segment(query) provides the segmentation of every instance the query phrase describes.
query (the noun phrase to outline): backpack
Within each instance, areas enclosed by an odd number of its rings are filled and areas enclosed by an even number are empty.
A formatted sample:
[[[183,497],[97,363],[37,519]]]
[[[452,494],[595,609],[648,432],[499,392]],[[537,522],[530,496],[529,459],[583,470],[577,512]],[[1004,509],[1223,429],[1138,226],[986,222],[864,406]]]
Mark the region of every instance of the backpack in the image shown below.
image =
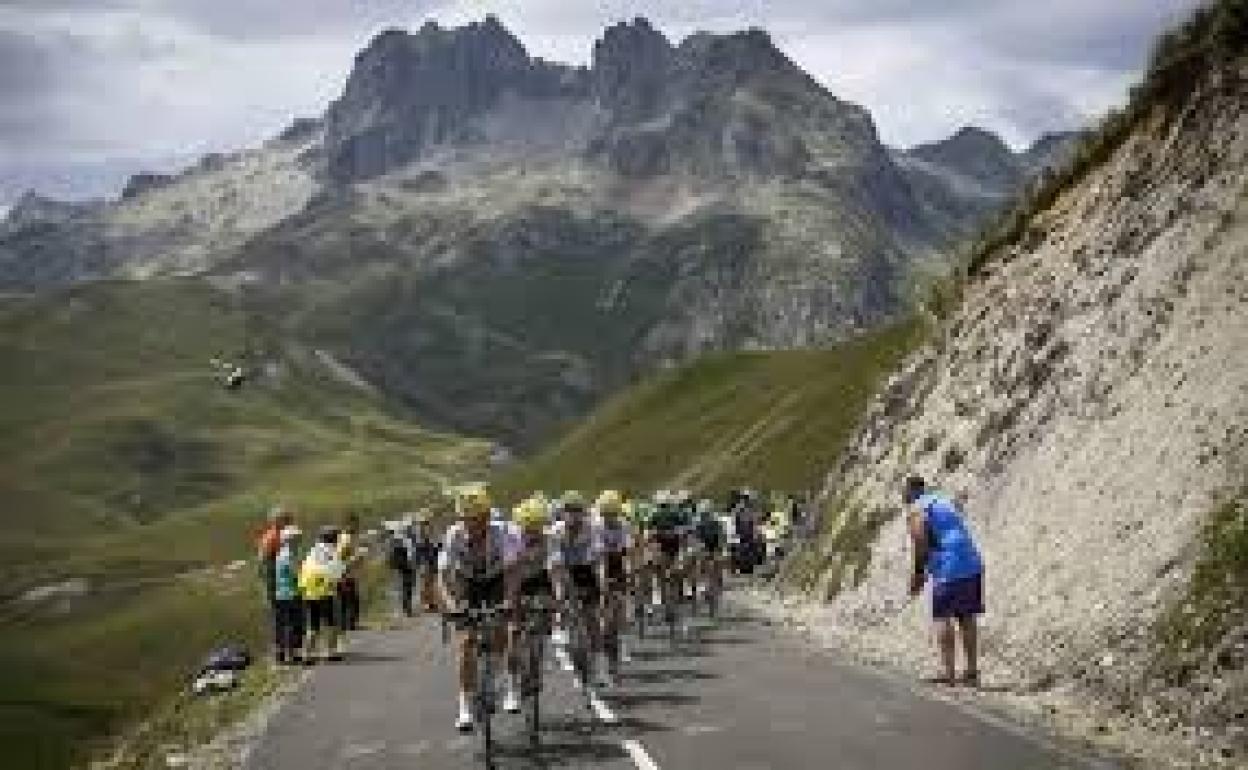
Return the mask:
[[[240,645],[227,645],[211,651],[200,667],[200,673],[212,671],[240,671],[247,668],[251,662],[250,653]]]

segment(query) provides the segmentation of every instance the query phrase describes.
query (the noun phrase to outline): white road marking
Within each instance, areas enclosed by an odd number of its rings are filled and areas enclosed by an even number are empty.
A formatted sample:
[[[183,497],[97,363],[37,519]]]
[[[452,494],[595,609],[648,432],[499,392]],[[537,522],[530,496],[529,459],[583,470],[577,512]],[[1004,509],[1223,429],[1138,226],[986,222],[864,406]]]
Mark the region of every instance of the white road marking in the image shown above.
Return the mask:
[[[635,740],[630,739],[622,741],[622,746],[628,753],[639,770],[659,770],[658,764],[653,760],[640,742]]]
[[[640,742],[633,739],[621,740],[621,744],[639,770],[660,770],[659,765],[654,761]],[[618,724],[619,718],[605,702],[591,689],[588,694],[588,701],[597,718],[604,723],[610,725]],[[560,667],[566,672],[573,673],[575,668],[565,647],[556,644],[552,646],[554,655]]]
[[[607,724],[616,724],[618,721],[618,717],[600,697],[591,689],[588,695],[588,699],[591,707],[600,720]]]

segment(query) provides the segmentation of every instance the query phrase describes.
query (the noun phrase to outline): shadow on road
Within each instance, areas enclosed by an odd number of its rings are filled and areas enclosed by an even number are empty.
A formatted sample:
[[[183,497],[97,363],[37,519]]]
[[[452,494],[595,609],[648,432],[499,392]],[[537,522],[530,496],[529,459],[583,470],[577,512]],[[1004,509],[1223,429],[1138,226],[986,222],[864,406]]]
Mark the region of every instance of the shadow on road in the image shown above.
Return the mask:
[[[526,735],[519,744],[513,740],[496,745],[496,755],[503,767],[547,768],[573,765],[578,767],[586,764],[611,762],[629,758],[627,754],[617,741],[611,740],[602,735],[578,738],[553,737],[547,733],[537,747],[529,746]],[[519,760],[513,763],[505,760]]]
[[[626,671],[620,675],[621,681],[645,684],[652,684],[676,681],[706,680],[717,678],[718,675],[693,669],[651,669],[653,670]]]
[[[644,693],[617,693],[611,696],[611,702],[623,708],[631,708],[648,704],[656,704],[674,706],[683,706],[695,704],[701,701],[701,697],[675,692],[648,692]]]
[[[407,656],[403,655],[357,652],[348,652],[343,655],[343,660],[338,664],[349,666],[359,664],[367,665],[372,664],[399,663],[408,660]]]

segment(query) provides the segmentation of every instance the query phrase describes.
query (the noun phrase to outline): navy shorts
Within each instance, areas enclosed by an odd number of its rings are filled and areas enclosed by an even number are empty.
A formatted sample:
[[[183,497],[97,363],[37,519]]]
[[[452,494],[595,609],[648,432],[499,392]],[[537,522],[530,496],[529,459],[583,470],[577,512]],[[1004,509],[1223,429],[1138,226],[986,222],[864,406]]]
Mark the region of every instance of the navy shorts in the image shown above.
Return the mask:
[[[956,618],[979,615],[984,613],[982,582],[982,574],[943,583],[934,583],[932,590],[932,615],[933,619]]]

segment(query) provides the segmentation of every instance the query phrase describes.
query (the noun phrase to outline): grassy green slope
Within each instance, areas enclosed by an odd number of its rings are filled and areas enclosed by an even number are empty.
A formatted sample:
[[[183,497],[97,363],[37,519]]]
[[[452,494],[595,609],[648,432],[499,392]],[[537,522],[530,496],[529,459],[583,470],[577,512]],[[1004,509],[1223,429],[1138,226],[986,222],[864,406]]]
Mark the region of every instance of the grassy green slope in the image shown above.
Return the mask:
[[[916,325],[904,325],[858,338],[831,350],[734,353],[710,356],[687,367],[659,374],[611,399],[555,445],[531,461],[510,470],[497,482],[502,493],[513,497],[529,489],[620,487],[637,491],[672,485],[716,493],[744,484],[788,491],[817,487],[837,456],[879,380],[913,345],[919,333]]]
[[[220,565],[250,556],[251,533],[266,507],[279,499],[296,506],[305,522],[340,516],[347,508],[368,516],[391,513],[435,494],[446,479],[476,472],[484,463],[485,445],[421,430],[388,411],[370,394],[340,382],[313,352],[271,335],[261,323],[245,317],[231,297],[197,280],[87,285],[53,296],[0,303],[0,444],[0,578],[0,745],[7,767],[58,767],[165,696],[209,646],[224,639],[258,640],[260,614],[251,566],[231,574]],[[208,362],[213,355],[236,356],[245,349],[267,364],[267,373],[233,394],[220,387]],[[76,600],[29,601],[24,591],[71,578],[87,580],[90,593]]]

